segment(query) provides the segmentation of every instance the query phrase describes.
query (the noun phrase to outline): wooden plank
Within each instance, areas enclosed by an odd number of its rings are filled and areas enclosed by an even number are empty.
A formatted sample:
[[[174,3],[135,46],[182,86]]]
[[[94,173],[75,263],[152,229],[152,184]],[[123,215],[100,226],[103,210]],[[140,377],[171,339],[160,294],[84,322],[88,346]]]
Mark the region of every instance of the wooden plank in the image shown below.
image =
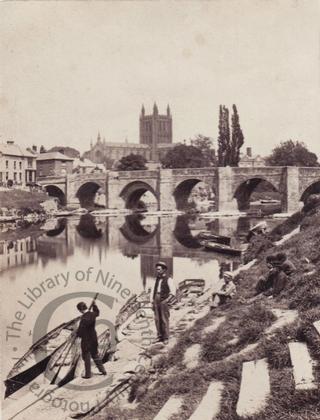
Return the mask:
[[[267,360],[265,359],[259,359],[261,360],[247,362],[243,363],[242,372],[242,377],[239,396],[236,411],[239,416],[248,416],[253,415],[264,409],[268,397],[270,393],[270,384]]]
[[[155,420],[169,420],[174,414],[178,414],[182,404],[182,398],[174,397],[170,397],[169,399],[162,408],[159,412],[154,419]]]
[[[293,367],[293,372],[296,390],[305,390],[317,388],[316,387],[315,379],[313,373],[313,362],[311,358],[307,347],[305,343],[297,342],[290,342],[289,345],[290,355]]]
[[[207,391],[196,410],[194,412],[188,420],[211,420],[215,418],[219,414],[220,408],[221,396],[223,388],[223,384],[220,382],[212,382],[209,386]]]

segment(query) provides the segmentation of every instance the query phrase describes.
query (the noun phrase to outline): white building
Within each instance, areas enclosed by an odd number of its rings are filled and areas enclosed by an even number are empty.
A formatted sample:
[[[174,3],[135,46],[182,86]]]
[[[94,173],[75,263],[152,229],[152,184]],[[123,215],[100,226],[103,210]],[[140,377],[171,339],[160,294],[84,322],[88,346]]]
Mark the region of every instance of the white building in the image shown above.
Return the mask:
[[[0,143],[0,185],[6,186],[15,185],[23,186],[34,183],[36,180],[36,159],[37,155],[30,152],[14,143],[14,141],[7,141],[7,143]]]
[[[247,147],[246,152],[246,154],[241,154],[240,157],[239,163],[238,167],[262,167],[266,165],[266,162],[264,158],[259,155],[257,155],[253,156],[251,147]]]
[[[103,163],[95,163],[88,159],[84,158],[85,159],[74,159],[73,166],[73,172],[75,173],[84,174],[88,174],[97,171],[102,173],[106,172],[106,169]]]

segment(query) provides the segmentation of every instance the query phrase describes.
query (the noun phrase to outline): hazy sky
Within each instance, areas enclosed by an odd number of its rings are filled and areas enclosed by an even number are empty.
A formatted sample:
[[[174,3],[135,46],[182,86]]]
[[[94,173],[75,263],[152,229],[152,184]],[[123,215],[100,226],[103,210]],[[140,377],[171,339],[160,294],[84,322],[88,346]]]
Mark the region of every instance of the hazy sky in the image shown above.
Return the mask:
[[[1,4],[1,88],[0,141],[11,139],[25,146],[35,144],[50,147],[56,145],[70,145],[82,151],[89,149],[90,139],[95,139],[98,131],[109,141],[139,142],[139,114],[143,102],[148,114],[156,100],[162,113],[169,102],[173,115],[173,134],[175,143],[199,133],[216,138],[218,133],[218,104],[237,105],[246,144],[253,147],[256,153],[267,154],[278,143],[290,138],[304,141],[311,150],[320,154],[320,135],[319,78],[320,73],[319,36],[319,1],[253,0],[218,0],[209,2],[7,2]]]

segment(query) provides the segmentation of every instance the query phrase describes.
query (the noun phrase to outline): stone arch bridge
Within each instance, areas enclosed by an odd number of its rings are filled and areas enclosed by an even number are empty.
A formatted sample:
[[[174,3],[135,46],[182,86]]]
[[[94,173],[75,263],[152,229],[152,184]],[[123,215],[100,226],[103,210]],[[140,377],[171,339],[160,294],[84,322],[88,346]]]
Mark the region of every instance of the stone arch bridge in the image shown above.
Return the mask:
[[[134,208],[143,194],[147,191],[151,192],[157,199],[159,211],[182,209],[186,203],[193,187],[200,182],[204,182],[211,187],[215,195],[215,211],[231,211],[245,209],[248,205],[251,194],[258,184],[262,181],[266,181],[281,195],[282,207],[282,212],[295,212],[299,207],[299,202],[305,200],[307,196],[313,193],[320,192],[320,167],[259,167],[255,168],[229,167],[220,167],[216,168],[165,169],[138,171],[110,171],[106,173],[74,175],[58,178],[48,178],[42,179],[38,182],[52,195],[57,196],[62,203],[90,207],[97,192],[103,196],[103,203],[107,208],[114,209]]]

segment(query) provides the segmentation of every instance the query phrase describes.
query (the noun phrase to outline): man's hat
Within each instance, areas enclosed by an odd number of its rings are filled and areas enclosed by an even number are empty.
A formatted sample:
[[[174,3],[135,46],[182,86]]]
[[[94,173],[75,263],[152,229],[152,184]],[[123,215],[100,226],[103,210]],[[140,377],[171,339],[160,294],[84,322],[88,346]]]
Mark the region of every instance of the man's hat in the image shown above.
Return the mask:
[[[224,278],[233,279],[233,276],[231,272],[227,271],[223,273],[223,276]]]
[[[82,310],[86,310],[87,308],[87,306],[85,302],[80,302],[77,304],[77,308],[80,312]]]
[[[165,262],[160,261],[156,263],[155,267],[158,267],[159,266],[166,269],[168,268]]]

